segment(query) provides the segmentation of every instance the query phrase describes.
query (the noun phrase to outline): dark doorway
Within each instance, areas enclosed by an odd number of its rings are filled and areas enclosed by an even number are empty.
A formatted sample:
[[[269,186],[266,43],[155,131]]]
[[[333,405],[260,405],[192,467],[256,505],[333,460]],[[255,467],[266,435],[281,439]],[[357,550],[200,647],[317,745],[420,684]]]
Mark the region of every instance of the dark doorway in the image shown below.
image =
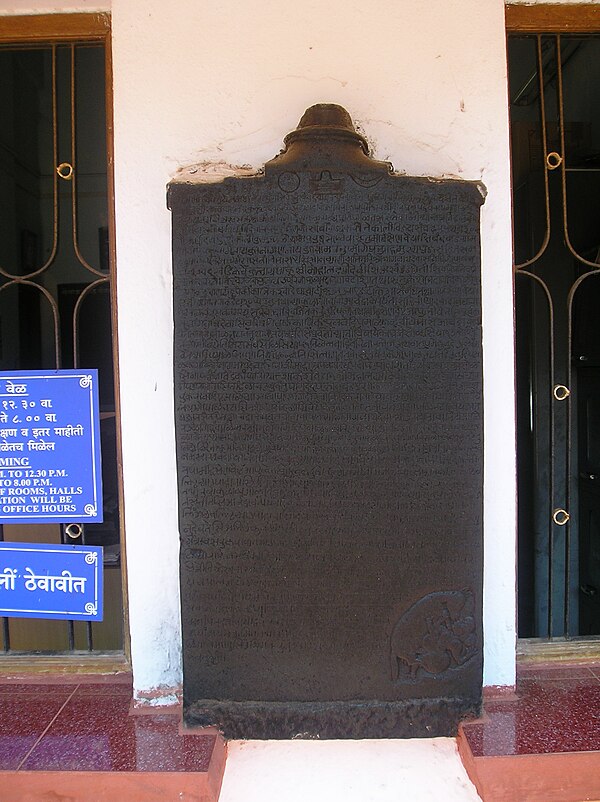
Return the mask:
[[[63,368],[95,368],[99,370],[104,524],[86,524],[76,538],[61,525],[5,525],[1,533],[5,540],[16,541],[85,543],[104,546],[105,621],[93,624],[13,618],[2,620],[0,652],[74,653],[123,650],[123,617],[116,439],[117,432],[112,341],[111,284],[112,274],[107,245],[109,214],[105,73],[107,64],[103,44],[85,41],[61,44],[9,45],[0,47],[0,278],[0,370]]]
[[[600,36],[536,34],[508,36],[513,187],[517,360],[517,398],[519,485],[519,637],[529,638],[567,638],[600,635],[600,377]]]

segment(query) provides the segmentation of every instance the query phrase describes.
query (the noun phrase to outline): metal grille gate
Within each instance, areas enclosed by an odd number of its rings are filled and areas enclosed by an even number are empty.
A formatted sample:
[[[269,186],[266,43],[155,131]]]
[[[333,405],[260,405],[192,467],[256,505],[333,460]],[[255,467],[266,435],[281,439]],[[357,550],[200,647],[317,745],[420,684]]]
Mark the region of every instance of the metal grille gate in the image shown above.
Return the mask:
[[[519,471],[519,633],[520,637],[563,638],[600,635],[600,495],[595,488],[600,479],[600,329],[597,324],[600,311],[600,118],[600,36],[543,35],[509,36],[509,74],[512,145],[516,313],[517,317],[517,403]]]
[[[28,631],[22,619],[2,619],[2,646],[3,651],[66,652],[123,649],[120,575],[119,512],[116,460],[116,435],[108,231],[105,94],[105,57],[103,45],[85,43],[1,47],[0,52],[0,90],[5,111],[0,133],[0,365],[2,370],[95,367],[99,369],[105,522],[101,524],[36,527],[33,533],[25,527],[5,526],[2,539],[59,539],[63,542],[96,544],[105,546],[105,572],[115,573],[108,587],[119,600],[104,623],[45,622],[44,630]]]

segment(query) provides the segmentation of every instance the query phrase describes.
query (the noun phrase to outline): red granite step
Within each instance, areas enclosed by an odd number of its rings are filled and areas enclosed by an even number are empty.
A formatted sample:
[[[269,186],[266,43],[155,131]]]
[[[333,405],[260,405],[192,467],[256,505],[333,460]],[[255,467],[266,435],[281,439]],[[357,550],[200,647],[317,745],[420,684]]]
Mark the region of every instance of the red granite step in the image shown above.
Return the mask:
[[[516,692],[508,696],[485,699],[485,715],[480,720],[464,723],[459,731],[459,750],[468,773],[484,802],[581,802],[585,800],[600,800],[600,664],[535,666],[520,669]]]
[[[73,802],[217,802],[225,764],[225,743],[215,732],[182,733],[180,725],[180,710],[154,711],[148,715],[137,715],[131,712],[132,689],[129,682],[63,683],[55,684],[0,684],[0,799],[4,802],[31,802],[42,799],[66,799]]]

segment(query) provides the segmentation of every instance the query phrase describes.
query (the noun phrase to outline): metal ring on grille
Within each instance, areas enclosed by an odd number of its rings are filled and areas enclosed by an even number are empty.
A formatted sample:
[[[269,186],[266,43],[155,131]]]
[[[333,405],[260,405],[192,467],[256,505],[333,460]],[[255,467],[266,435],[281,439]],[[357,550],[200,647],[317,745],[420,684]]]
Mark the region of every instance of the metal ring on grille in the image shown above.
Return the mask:
[[[549,170],[553,170],[557,168],[561,165],[563,160],[561,155],[557,152],[549,152],[546,157],[546,164]]]
[[[553,514],[553,521],[559,526],[564,526],[570,519],[570,515],[566,510],[562,509],[556,509]]]
[[[65,531],[68,536],[73,539],[77,539],[82,535],[83,531],[83,526],[78,523],[70,523],[65,527]]]
[[[57,166],[56,171],[59,177],[63,179],[68,181],[72,180],[73,176],[74,169],[72,165],[68,162],[64,162]]]
[[[553,394],[556,400],[561,401],[566,399],[570,394],[569,388],[564,385],[559,385],[555,386],[553,390]]]

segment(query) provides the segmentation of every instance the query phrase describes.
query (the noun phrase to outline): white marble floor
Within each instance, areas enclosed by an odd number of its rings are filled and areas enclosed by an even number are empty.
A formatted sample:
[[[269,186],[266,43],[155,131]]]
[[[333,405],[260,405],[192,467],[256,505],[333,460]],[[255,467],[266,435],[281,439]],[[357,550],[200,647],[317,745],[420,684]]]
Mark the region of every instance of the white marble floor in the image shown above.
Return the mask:
[[[450,738],[428,739],[341,741],[230,741],[220,802],[350,802],[482,802],[465,771],[457,751],[455,740]]]

